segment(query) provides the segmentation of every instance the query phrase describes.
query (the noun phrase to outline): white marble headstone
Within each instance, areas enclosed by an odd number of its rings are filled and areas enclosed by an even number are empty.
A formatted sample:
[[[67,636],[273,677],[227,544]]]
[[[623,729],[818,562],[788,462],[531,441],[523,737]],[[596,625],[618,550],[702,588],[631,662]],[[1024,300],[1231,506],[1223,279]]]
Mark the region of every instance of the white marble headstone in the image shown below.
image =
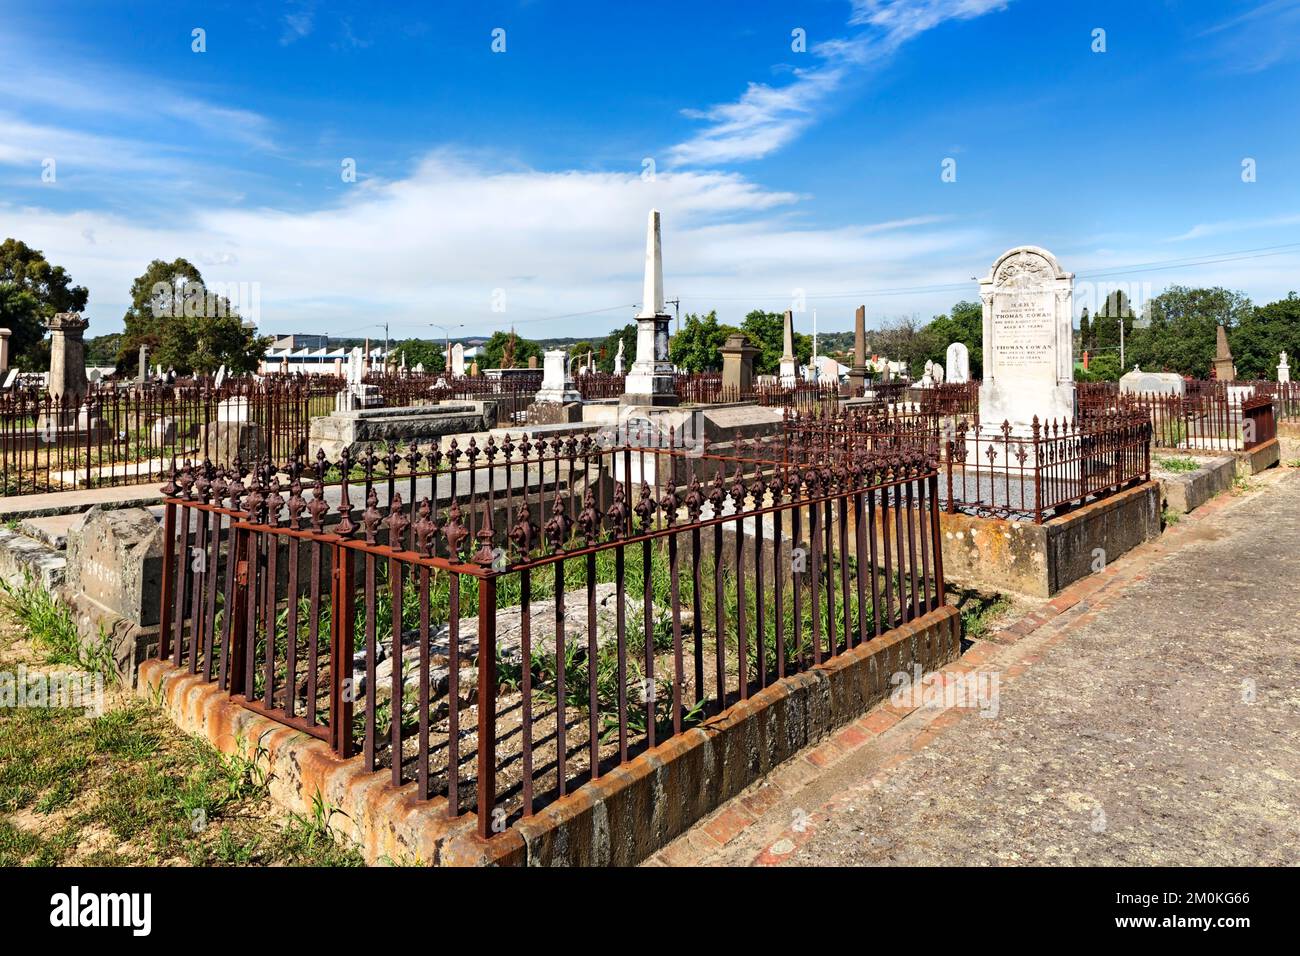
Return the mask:
[[[946,351],[946,380],[952,384],[967,383],[970,379],[969,351],[964,342],[951,342]]]
[[[465,367],[464,348],[463,344],[458,342],[452,345],[451,354],[451,374],[455,377],[463,377],[465,373]]]
[[[983,312],[983,376],[980,392],[980,421],[994,429],[1009,421],[1014,434],[1030,435],[1035,416],[1043,424],[1074,419],[1072,273],[1064,271],[1052,253],[1036,246],[1022,246],[1007,251],[994,263],[988,275],[979,282]]]

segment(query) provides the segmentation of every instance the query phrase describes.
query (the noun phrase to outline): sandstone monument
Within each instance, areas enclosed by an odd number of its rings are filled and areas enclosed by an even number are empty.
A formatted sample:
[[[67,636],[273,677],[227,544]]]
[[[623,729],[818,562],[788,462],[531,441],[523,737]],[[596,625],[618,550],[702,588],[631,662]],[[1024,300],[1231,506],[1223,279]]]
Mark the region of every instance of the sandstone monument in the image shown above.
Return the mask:
[[[851,397],[860,397],[864,393],[867,375],[865,333],[865,306],[859,306],[855,312],[853,364],[849,373],[849,381],[850,393]]]
[[[1216,340],[1216,354],[1212,364],[1214,378],[1219,381],[1233,382],[1236,376],[1235,363],[1228,343],[1224,326],[1220,323],[1217,327]]]

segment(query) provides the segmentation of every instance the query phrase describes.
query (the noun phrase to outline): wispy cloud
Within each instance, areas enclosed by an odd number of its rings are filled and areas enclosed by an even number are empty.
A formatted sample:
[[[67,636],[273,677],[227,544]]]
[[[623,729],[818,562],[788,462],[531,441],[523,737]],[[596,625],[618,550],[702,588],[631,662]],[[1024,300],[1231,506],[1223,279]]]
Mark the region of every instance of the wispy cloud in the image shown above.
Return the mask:
[[[1211,52],[1229,72],[1246,73],[1259,72],[1300,55],[1300,0],[1267,0],[1249,9],[1218,22],[1200,32],[1198,38],[1213,38],[1216,43]]]
[[[1261,231],[1300,224],[1300,213],[1282,216],[1254,219],[1239,219],[1197,224],[1185,232],[1165,239],[1166,242],[1182,242],[1226,234],[1251,231]]]
[[[281,19],[283,30],[280,40],[281,45],[287,46],[307,36],[313,31],[315,14],[314,3],[301,2],[292,4],[293,9],[283,15]]]
[[[848,26],[858,29],[852,35],[815,44],[809,53],[818,60],[816,66],[793,69],[793,80],[780,87],[751,81],[739,99],[702,109],[683,110],[685,116],[705,122],[707,126],[688,140],[672,146],[669,155],[674,165],[707,165],[759,159],[785,146],[812,124],[831,98],[855,72],[884,62],[909,40],[948,21],[970,19],[1005,8],[1011,0],[854,0]]]

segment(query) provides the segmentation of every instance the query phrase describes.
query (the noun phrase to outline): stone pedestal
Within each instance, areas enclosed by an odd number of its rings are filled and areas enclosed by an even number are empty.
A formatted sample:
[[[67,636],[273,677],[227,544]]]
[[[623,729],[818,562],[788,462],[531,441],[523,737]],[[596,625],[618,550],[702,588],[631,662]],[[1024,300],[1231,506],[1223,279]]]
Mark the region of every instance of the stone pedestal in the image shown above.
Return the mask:
[[[793,320],[791,311],[786,311],[784,315],[783,330],[783,353],[779,362],[779,373],[781,385],[786,388],[794,388],[798,383],[798,369],[797,360],[793,351]]]
[[[1217,328],[1216,343],[1216,354],[1212,364],[1214,378],[1219,381],[1231,382],[1235,380],[1235,363],[1228,344],[1225,328],[1220,324]]]
[[[1177,373],[1162,373],[1144,372],[1136,367],[1119,379],[1119,388],[1121,393],[1133,393],[1181,396],[1185,394],[1185,380]]]
[[[732,333],[720,351],[723,360],[722,379],[722,387],[725,396],[739,396],[751,391],[753,384],[753,367],[754,357],[761,350],[750,345],[744,333]]]
[[[207,426],[206,440],[207,456],[217,466],[229,466],[237,459],[246,463],[259,460],[265,456],[267,447],[263,431],[258,423],[247,421],[215,421]]]
[[[51,333],[51,352],[48,391],[53,400],[63,399],[68,403],[79,402],[88,390],[84,357],[84,332],[89,322],[76,313],[58,313],[50,320],[48,327]]]
[[[865,330],[865,306],[859,306],[855,314],[854,343],[853,363],[848,376],[850,395],[854,397],[862,396],[865,390],[867,376]]]
[[[335,395],[335,412],[346,412],[365,409],[383,408],[383,400],[381,392],[378,386],[363,384],[350,385]]]
[[[94,507],[69,529],[67,540],[67,575],[63,591],[73,611],[82,641],[89,648],[107,636],[116,670],[129,687],[136,668],[157,641],[164,542],[160,523],[147,509],[135,508],[104,510]]]
[[[544,352],[544,369],[542,385],[535,397],[535,402],[541,404],[563,404],[576,402],[580,403],[582,399],[574,384],[570,371],[568,356],[564,349],[551,349]]]
[[[0,379],[6,373],[9,367],[10,359],[10,342],[11,330],[7,328],[0,328]]]

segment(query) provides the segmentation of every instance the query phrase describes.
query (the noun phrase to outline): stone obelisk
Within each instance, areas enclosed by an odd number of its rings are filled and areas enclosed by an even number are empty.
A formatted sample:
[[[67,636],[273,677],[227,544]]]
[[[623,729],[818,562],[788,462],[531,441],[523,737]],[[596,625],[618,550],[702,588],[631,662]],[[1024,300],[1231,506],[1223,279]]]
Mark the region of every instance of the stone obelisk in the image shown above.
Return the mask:
[[[646,246],[642,309],[637,316],[637,338],[636,357],[625,379],[625,393],[620,400],[623,405],[677,405],[673,370],[668,353],[669,325],[671,317],[664,312],[660,212],[653,209],[649,213]]]
[[[1226,330],[1220,323],[1217,327],[1216,340],[1216,353],[1213,363],[1214,378],[1219,381],[1234,382],[1236,373],[1234,359],[1231,353],[1226,335]]]
[[[792,388],[797,384],[798,378],[797,360],[794,354],[793,335],[793,313],[787,310],[784,314],[783,331],[783,354],[780,359],[779,371],[780,383],[783,387]]]
[[[864,395],[867,371],[866,365],[865,328],[865,305],[857,307],[855,315],[853,364],[849,373],[850,394],[854,397],[860,397]]]

